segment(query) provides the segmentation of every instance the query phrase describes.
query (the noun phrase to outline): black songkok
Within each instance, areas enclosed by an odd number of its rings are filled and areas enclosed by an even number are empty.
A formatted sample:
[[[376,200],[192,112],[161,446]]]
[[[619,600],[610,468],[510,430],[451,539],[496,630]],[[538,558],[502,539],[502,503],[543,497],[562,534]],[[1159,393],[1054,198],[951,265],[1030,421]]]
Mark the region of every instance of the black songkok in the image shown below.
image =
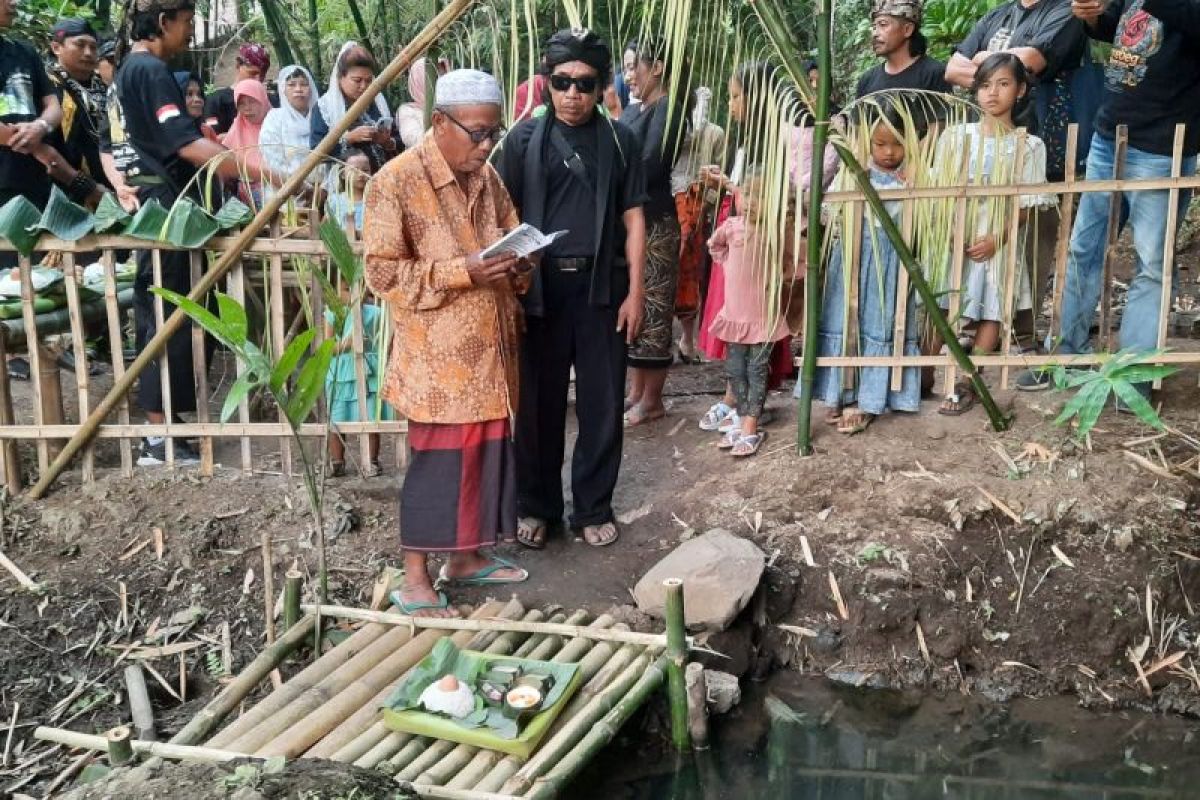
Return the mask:
[[[580,61],[592,67],[597,71],[602,84],[606,84],[611,76],[612,64],[612,53],[606,42],[594,32],[586,29],[564,29],[554,34],[548,41],[545,53],[545,70],[548,75],[556,66],[573,61]]]

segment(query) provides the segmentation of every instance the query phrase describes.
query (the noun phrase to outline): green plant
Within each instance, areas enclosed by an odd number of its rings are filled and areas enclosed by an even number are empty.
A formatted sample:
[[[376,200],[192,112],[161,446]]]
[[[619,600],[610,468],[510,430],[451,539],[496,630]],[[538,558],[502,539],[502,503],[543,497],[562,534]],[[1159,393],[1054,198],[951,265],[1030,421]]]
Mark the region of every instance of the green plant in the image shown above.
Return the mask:
[[[1084,438],[1091,431],[1111,396],[1124,405],[1144,423],[1160,431],[1165,427],[1156,411],[1138,388],[1138,384],[1144,384],[1167,377],[1178,371],[1178,367],[1154,363],[1166,350],[1160,349],[1148,352],[1126,349],[1104,357],[1095,369],[1079,370],[1060,365],[1053,370],[1054,386],[1061,391],[1077,390],[1075,394],[1066,404],[1054,422],[1060,425],[1076,418],[1077,437]]]
[[[925,4],[921,28],[929,43],[928,51],[930,56],[944,61],[949,59],[958,44],[965,40],[974,26],[986,13],[1000,4],[1001,0],[943,0],[937,3]]]

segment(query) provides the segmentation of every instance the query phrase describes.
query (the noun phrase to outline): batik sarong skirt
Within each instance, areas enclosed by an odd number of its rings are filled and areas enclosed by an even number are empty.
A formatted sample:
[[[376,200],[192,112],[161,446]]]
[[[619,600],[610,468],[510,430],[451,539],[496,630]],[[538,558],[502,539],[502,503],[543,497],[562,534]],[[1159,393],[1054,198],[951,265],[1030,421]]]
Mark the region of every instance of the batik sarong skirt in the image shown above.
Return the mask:
[[[678,219],[672,215],[647,220],[647,247],[644,280],[645,312],[641,333],[629,350],[628,359],[629,366],[641,368],[668,368],[673,360],[673,324],[675,313],[676,291],[679,274],[680,242],[680,228]]]
[[[434,552],[467,551],[496,544],[497,540],[511,540],[515,535],[517,520],[515,459],[509,420],[502,419],[473,423],[449,424],[409,422],[408,433],[410,460],[401,492],[400,507],[401,546],[406,550]]]

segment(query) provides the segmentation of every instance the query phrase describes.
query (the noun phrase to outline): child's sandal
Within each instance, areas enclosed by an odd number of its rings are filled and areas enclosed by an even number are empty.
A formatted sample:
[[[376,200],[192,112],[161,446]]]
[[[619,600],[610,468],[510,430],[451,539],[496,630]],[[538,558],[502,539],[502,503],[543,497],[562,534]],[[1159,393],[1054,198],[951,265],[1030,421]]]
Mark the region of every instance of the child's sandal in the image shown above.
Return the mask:
[[[748,457],[756,454],[768,435],[766,431],[761,431],[755,434],[741,435],[730,451],[731,455],[735,457]]]
[[[717,447],[722,450],[729,450],[735,448],[741,437],[740,430],[735,428],[724,434],[718,442]]]

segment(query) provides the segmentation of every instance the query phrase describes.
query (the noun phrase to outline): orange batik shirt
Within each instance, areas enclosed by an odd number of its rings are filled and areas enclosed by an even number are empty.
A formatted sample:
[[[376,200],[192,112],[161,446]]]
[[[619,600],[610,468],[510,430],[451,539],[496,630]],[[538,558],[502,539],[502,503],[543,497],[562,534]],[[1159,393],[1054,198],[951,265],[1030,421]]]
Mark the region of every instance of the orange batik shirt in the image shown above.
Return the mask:
[[[496,171],[489,165],[470,175],[464,192],[431,136],[418,146],[386,164],[370,183],[365,199],[364,232],[366,282],[389,306],[393,322],[392,348],[381,396],[412,421],[434,423],[466,423],[511,418],[517,405],[518,343],[521,310],[514,287],[483,288],[473,285],[466,268],[467,256],[489,245],[519,223],[514,206]]]

